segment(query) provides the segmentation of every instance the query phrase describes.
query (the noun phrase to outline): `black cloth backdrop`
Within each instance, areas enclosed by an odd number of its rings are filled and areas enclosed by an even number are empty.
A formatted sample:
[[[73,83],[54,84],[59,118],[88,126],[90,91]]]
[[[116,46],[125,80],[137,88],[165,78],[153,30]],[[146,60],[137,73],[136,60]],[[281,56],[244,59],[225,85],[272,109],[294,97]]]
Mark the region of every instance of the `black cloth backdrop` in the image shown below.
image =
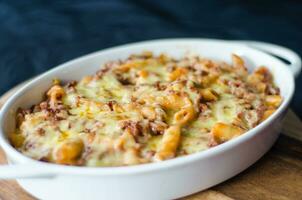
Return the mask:
[[[152,0],[131,0],[127,1],[109,0],[71,0],[67,1],[25,0],[0,1],[0,95],[15,85],[33,76],[43,72],[59,64],[79,56],[108,47],[133,42],[151,39],[162,38],[189,37],[199,37],[229,39],[260,40],[287,46],[302,55],[302,1],[265,0],[209,0],[205,1],[199,0],[194,1],[188,0],[164,0],[160,1]],[[297,85],[295,95],[291,107],[302,117],[302,75],[296,81]]]

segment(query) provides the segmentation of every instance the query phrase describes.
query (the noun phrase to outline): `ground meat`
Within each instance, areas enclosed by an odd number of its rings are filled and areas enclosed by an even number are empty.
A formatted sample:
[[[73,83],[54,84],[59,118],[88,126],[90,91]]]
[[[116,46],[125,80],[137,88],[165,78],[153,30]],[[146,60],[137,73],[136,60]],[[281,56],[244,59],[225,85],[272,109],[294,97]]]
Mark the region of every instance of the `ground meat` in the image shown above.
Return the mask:
[[[200,112],[200,116],[204,118],[206,118],[210,116],[212,112],[213,111],[209,108],[209,104],[212,104],[210,103],[206,103],[208,104],[202,103],[198,104],[201,106],[199,106]]]
[[[69,92],[75,92],[75,86],[77,85],[77,81],[71,81],[67,83],[66,87],[66,91]]]
[[[154,121],[156,122],[151,122],[149,123],[150,129],[152,133],[152,134],[156,135],[160,135],[164,134],[165,129],[169,128],[167,127],[169,126],[165,123],[160,121]]]
[[[166,67],[166,68],[168,72],[173,72],[176,68],[175,64],[172,64]]]
[[[249,127],[251,128],[255,127],[258,123],[260,119],[258,112],[255,110],[254,110],[247,112],[247,114],[245,116],[245,118],[247,122]]]
[[[254,109],[252,110],[247,110],[238,114],[238,118],[242,120],[242,121],[246,123],[247,128],[250,129],[254,127],[258,124],[262,117],[265,110],[265,106],[261,104]]]
[[[268,84],[266,90],[266,94],[271,95],[279,95],[280,93],[280,89],[275,87],[271,84]]]
[[[246,92],[245,94],[244,92],[244,97],[243,97],[246,101],[246,102],[250,103],[256,99],[256,95],[254,93]]]
[[[134,122],[136,121],[127,120],[129,121],[123,121],[121,124],[121,128],[124,130],[128,129],[133,136],[135,137],[142,136],[142,129],[143,129],[139,122]]]
[[[261,68],[256,69],[254,73],[256,73],[262,75],[263,79],[261,80],[266,83],[269,82],[273,81],[272,80],[272,76],[268,69],[264,67],[259,67]]]
[[[18,108],[17,113],[16,120],[18,128],[19,127],[25,119],[25,115],[27,115],[31,113],[31,110],[30,109],[26,109]]]
[[[210,136],[208,144],[208,147],[214,147],[218,145],[219,145],[219,142],[218,144],[212,136]]]
[[[44,101],[39,104],[39,105],[41,109],[42,110],[46,110],[48,108],[48,104],[47,101]]]
[[[105,74],[111,69],[116,66],[117,66],[122,62],[118,61],[113,61],[115,62],[111,61],[113,62],[109,62],[104,65],[105,66],[101,68],[101,69],[96,72],[96,76],[99,78],[100,78]]]
[[[131,79],[127,78],[120,74],[116,74],[116,77],[119,82],[123,85],[133,85],[133,83],[129,80]]]
[[[228,84],[229,85],[231,94],[235,95],[236,97],[240,99],[244,98],[244,96],[246,96],[248,92],[247,91],[246,85],[243,82],[239,80],[235,81],[229,81]]]
[[[60,110],[60,111],[55,113],[54,117],[55,121],[58,121],[66,119],[68,116],[68,114],[66,110]]]
[[[178,155],[182,155],[182,156],[190,154],[185,150],[180,150],[178,153]]]
[[[73,81],[68,82],[66,86],[67,88],[71,87],[75,87],[77,85],[77,81],[73,80]]]
[[[113,101],[109,101],[107,104],[111,111],[113,111],[113,105],[117,102]]]
[[[33,105],[30,109],[32,113],[38,112],[42,110],[41,109],[39,105]]]
[[[45,130],[41,128],[40,127],[37,131],[37,132],[40,136],[44,136],[45,134]]]
[[[200,112],[205,112],[208,108],[208,106],[206,104],[202,103],[201,104],[200,102],[199,107]]]
[[[160,83],[160,81],[158,81],[153,85],[158,89],[156,90],[162,91],[166,89],[168,87],[165,85]]]
[[[65,107],[62,103],[63,102],[58,102],[58,103],[52,106],[48,105],[50,104],[46,102],[42,102],[40,105],[41,109],[45,114],[45,119],[48,120],[58,121],[66,119],[68,117],[68,113]]]
[[[156,152],[151,150],[149,151],[148,151],[144,154],[143,158],[144,157],[149,160],[149,159],[153,159],[152,158],[155,154]]]

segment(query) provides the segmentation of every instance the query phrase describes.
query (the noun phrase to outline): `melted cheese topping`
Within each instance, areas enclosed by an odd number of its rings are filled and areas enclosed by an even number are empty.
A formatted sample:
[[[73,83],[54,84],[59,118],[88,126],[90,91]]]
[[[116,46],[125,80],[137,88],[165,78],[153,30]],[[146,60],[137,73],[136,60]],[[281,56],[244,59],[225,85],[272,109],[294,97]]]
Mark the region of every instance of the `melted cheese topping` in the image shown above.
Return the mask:
[[[47,93],[47,99],[29,110],[20,110],[17,116],[18,126],[15,133],[10,134],[11,143],[21,152],[34,159],[68,165],[95,166],[116,166],[131,165],[159,161],[202,151],[238,136],[257,125],[271,114],[280,104],[282,99],[277,88],[273,85],[271,76],[268,70],[262,66],[249,75],[240,57],[233,55],[233,65],[196,57],[185,57],[179,60],[173,59],[165,55],[153,56],[150,52],[139,55],[135,55],[124,61],[110,62],[94,75],[85,77],[79,82],[72,82],[64,86],[59,86],[59,81],[55,81],[53,86]]]

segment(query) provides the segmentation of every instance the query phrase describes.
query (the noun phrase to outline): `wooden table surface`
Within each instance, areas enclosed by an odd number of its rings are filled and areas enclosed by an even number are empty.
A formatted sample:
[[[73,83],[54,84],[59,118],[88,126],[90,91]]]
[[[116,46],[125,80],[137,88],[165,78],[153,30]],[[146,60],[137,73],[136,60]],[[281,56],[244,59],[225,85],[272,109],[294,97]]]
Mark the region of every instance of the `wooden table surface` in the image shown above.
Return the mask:
[[[283,128],[283,133],[270,151],[266,155],[253,165],[243,172],[227,181],[220,184],[208,190],[183,198],[186,200],[229,200],[233,199],[244,200],[302,200],[302,125],[301,120],[292,112],[290,110],[286,117]],[[0,180],[0,200],[32,200],[36,199],[26,192],[13,180]],[[15,88],[0,97],[0,107],[6,100],[15,90]],[[6,162],[5,156],[2,150],[0,148],[0,164],[5,164]]]

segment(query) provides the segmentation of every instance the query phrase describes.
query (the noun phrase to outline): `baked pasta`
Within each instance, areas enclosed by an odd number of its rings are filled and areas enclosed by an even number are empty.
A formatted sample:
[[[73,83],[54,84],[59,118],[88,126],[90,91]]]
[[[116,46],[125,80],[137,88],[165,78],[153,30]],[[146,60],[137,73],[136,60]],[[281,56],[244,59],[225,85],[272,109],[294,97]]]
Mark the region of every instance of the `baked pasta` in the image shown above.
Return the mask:
[[[44,101],[28,109],[20,109],[17,115],[17,130],[9,136],[12,145],[23,154],[37,160],[67,165],[88,166],[125,166],[153,162],[157,162],[202,151],[228,141],[240,135],[256,126],[271,115],[278,107],[282,101],[279,90],[273,83],[273,77],[267,68],[260,66],[251,73],[247,71],[243,60],[238,55],[232,55],[232,64],[215,61],[197,56],[185,56],[180,59],[175,59],[163,54],[155,56],[150,51],[137,55],[132,55],[127,60],[108,62],[95,75],[87,76],[78,82],[74,81],[62,85],[59,80],[54,80],[53,84],[50,89],[46,92]]]

